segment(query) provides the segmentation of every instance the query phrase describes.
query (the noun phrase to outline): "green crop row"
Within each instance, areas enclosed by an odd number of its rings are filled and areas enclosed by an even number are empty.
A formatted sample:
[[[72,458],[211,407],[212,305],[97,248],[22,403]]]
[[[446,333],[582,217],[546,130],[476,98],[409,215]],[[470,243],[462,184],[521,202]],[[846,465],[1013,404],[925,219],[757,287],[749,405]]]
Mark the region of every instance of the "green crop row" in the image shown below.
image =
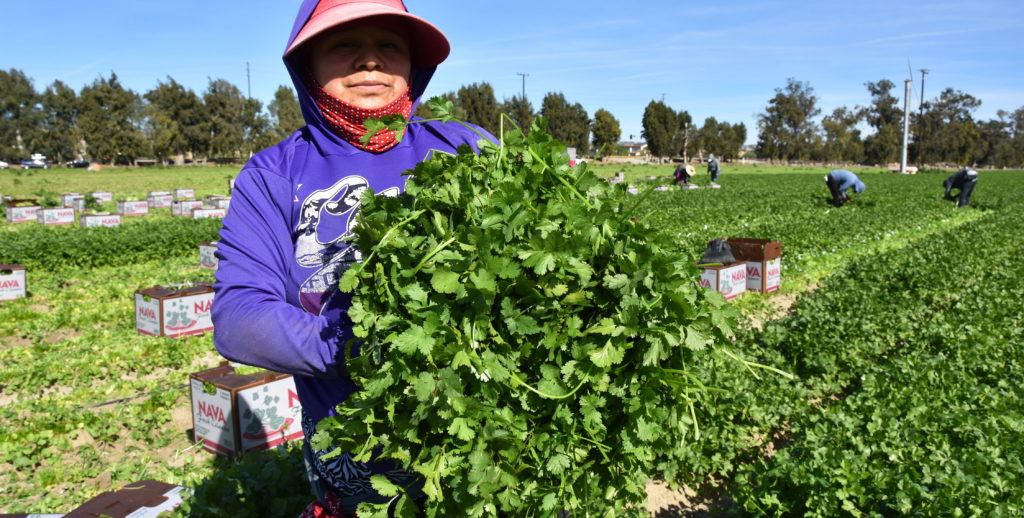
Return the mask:
[[[743,310],[796,294],[817,283],[817,292],[802,294],[786,319],[741,332],[731,349],[747,359],[796,374],[795,380],[718,355],[695,367],[692,375],[723,391],[707,391],[699,408],[700,438],[692,442],[685,459],[693,486],[711,479],[727,485],[742,514],[787,514],[773,497],[792,507],[838,482],[829,466],[862,435],[877,414],[881,439],[915,408],[933,420],[951,422],[976,413],[945,450],[940,433],[914,451],[972,457],[993,474],[977,484],[990,491],[1007,486],[1011,492],[993,494],[989,499],[1018,495],[1009,459],[1020,458],[1019,409],[995,402],[1000,390],[1020,396],[1020,336],[996,329],[1015,326],[994,305],[982,306],[986,289],[1005,304],[1005,314],[1020,305],[1019,269],[992,270],[992,281],[975,281],[971,274],[985,271],[987,262],[1010,264],[1020,252],[1019,219],[1012,219],[1024,178],[1016,173],[984,172],[970,209],[958,210],[940,199],[942,175],[902,176],[864,173],[869,190],[838,211],[826,205],[823,180],[812,174],[722,175],[723,189],[655,192],[641,201],[641,213],[676,240],[678,253],[697,259],[708,239],[721,236],[772,238],[783,242],[784,293],[771,296],[746,295],[735,303]],[[175,340],[139,336],[134,330],[131,294],[140,287],[210,278],[198,268],[197,242],[215,239],[219,223],[157,216],[126,221],[120,229],[57,228],[27,225],[4,235],[0,263],[13,260],[14,242],[30,264],[29,297],[0,306],[0,512],[66,512],[102,491],[147,478],[190,486],[197,494],[179,515],[295,515],[310,499],[297,447],[248,455],[239,461],[215,457],[192,444],[187,375],[218,361],[209,335]],[[871,457],[879,462],[846,465],[872,474],[888,488],[917,474],[908,461],[886,470],[885,458]],[[800,443],[824,450],[820,462],[797,456]],[[913,397],[916,391],[945,405],[909,405],[899,401]],[[851,484],[847,493],[882,503],[881,495]],[[160,239],[162,225],[181,225],[179,241]],[[886,290],[866,289],[868,279],[892,286]],[[959,443],[987,436],[973,451]],[[916,371],[936,373],[934,379],[915,381]],[[907,389],[884,394],[891,379]],[[931,391],[947,384],[965,386],[945,392]],[[979,317],[961,317],[957,303]],[[817,467],[801,473],[793,468],[799,463]],[[135,237],[119,236],[109,230],[129,230]],[[734,485],[741,480],[751,488],[745,493]],[[767,449],[779,452],[762,464]],[[119,259],[112,244],[128,251]],[[1005,388],[991,381],[1002,375]],[[964,343],[952,349],[950,337]],[[834,443],[813,442],[833,436]]]
[[[27,268],[55,271],[68,267],[94,267],[128,265],[165,258],[197,253],[199,242],[216,241],[222,221],[215,219],[197,219],[166,216],[143,219],[129,219],[118,227],[45,226],[37,225],[27,226],[15,232],[6,232],[0,239],[0,264],[19,264]]]
[[[752,514],[830,516],[839,508],[853,515],[883,516],[895,514],[1011,516],[1024,512],[1024,421],[1024,360],[1020,349],[1024,335],[1024,318],[1018,308],[1024,293],[1024,263],[1019,261],[1024,245],[1015,232],[1024,225],[1019,210],[975,222],[912,247],[885,262],[857,262],[840,281],[829,285],[828,294],[799,309],[799,318],[779,324],[766,334],[764,347],[776,349],[792,362],[795,371],[807,378],[828,378],[845,387],[844,396],[821,411],[793,422],[786,439],[791,442],[774,457],[744,466],[736,482],[737,499]]]

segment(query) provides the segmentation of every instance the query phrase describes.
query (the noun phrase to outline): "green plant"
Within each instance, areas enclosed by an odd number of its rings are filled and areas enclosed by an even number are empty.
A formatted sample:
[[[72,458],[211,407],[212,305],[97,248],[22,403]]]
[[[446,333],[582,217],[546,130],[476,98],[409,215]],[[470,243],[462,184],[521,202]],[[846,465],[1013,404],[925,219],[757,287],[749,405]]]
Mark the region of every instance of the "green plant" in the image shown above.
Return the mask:
[[[601,516],[641,515],[647,481],[653,476],[675,477],[681,452],[701,437],[695,409],[707,388],[687,370],[697,358],[721,349],[734,328],[736,314],[717,293],[698,289],[696,267],[666,249],[650,227],[632,221],[638,200],[581,167],[570,168],[564,145],[550,138],[540,117],[526,137],[517,128],[503,134],[500,146],[481,139],[479,155],[466,145],[455,155],[439,153],[416,167],[400,197],[365,196],[354,240],[367,256],[343,275],[340,288],[355,294],[350,312],[361,356],[348,361],[349,372],[362,389],[338,407],[339,417],[321,422],[314,440],[319,450],[335,446],[366,462],[379,448],[381,458],[392,459],[422,476],[426,516],[556,516],[560,511]],[[378,475],[373,486],[397,500],[398,516],[413,516],[414,504],[404,488]],[[446,121],[452,108],[435,99],[430,110]],[[386,516],[386,506],[360,505],[367,516]],[[400,121],[390,120],[369,128],[388,126],[401,130]]]

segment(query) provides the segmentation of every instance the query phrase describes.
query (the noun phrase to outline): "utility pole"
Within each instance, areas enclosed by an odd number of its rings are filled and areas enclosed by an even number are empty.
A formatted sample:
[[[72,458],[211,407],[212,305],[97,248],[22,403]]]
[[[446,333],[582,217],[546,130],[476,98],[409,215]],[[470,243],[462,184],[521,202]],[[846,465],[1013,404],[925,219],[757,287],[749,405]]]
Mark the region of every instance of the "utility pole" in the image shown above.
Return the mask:
[[[921,81],[919,107],[919,115],[917,135],[916,163],[919,168],[923,165],[922,162],[923,126],[923,107],[924,93],[925,77],[929,70],[925,69],[920,69],[921,75]]]
[[[909,100],[911,89],[912,78],[905,80],[905,91],[903,137],[903,141],[900,167],[899,174],[907,174],[907,154],[908,146],[909,124]]]
[[[250,68],[250,64],[247,60],[246,64],[247,82],[247,86],[248,98],[251,99],[251,83]]]
[[[520,72],[516,74],[522,77],[522,100],[525,106],[526,97],[525,90],[525,81],[529,74]]]

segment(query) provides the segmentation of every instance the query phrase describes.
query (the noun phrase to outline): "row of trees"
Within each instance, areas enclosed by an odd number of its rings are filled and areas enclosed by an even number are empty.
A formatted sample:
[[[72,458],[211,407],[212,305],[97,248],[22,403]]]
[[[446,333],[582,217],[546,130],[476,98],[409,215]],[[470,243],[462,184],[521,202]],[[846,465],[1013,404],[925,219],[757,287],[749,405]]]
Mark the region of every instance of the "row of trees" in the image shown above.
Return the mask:
[[[198,94],[169,77],[151,90],[141,95],[123,86],[114,72],[107,78],[101,77],[78,92],[58,80],[41,92],[36,91],[30,79],[20,70],[0,71],[0,157],[11,162],[32,153],[41,153],[58,162],[84,156],[105,163],[133,163],[137,158],[148,157],[180,163],[188,156],[242,158],[285,137],[303,124],[298,103],[290,87],[280,87],[265,111],[260,101],[245,97],[237,87],[222,79],[211,79],[205,92]]]
[[[581,104],[569,102],[561,92],[553,92],[546,94],[542,101],[540,112],[536,111],[530,101],[524,97],[514,96],[498,103],[491,84],[484,82],[461,87],[458,91],[448,92],[441,95],[454,103],[458,117],[481,126],[493,134],[498,135],[502,129],[514,124],[527,132],[538,115],[547,119],[549,132],[556,138],[577,149],[577,153],[586,154],[593,148],[599,154],[614,153],[621,134],[619,122],[606,110],[598,109],[592,120]],[[422,104],[416,113],[427,118],[433,115]],[[503,119],[502,114],[508,115]]]
[[[693,124],[692,117],[686,110],[677,112],[661,101],[651,101],[646,107],[642,121],[643,130],[642,135],[646,141],[651,154],[660,157],[682,156],[685,160],[695,155],[702,157],[707,154],[713,154],[719,158],[732,159],[740,156],[747,134],[746,126],[742,123],[732,124],[709,117],[705,119],[703,126],[698,127]]]
[[[790,78],[785,87],[776,90],[764,112],[758,115],[759,134],[756,151],[759,157],[781,160],[816,160],[821,161],[884,164],[899,161],[901,157],[904,113],[898,97],[892,94],[895,84],[887,79],[864,83],[871,100],[866,106],[840,107],[816,122],[821,110],[817,106],[818,98],[809,84]],[[911,112],[909,129],[911,138],[908,149],[910,160],[919,164],[965,164],[1000,167],[1007,166],[1018,167],[1024,164],[1024,106],[1013,112],[997,111],[997,119],[985,121],[974,120],[973,114],[981,104],[980,100],[966,93],[947,87],[935,98],[923,103],[917,113]],[[861,127],[866,126],[873,131],[862,137]]]
[[[199,158],[243,158],[284,138],[304,123],[292,88],[280,86],[265,110],[260,101],[245,97],[237,87],[222,79],[211,79],[205,91],[198,94],[169,78],[142,95],[122,86],[115,74],[99,78],[77,92],[59,80],[38,93],[21,70],[0,71],[0,159],[15,161],[37,151],[59,162],[83,156],[97,161],[130,163],[142,156],[180,163],[188,156]],[[810,84],[789,78],[785,87],[777,89],[758,119],[756,156],[783,161],[806,160],[881,164],[899,161],[902,145],[903,112],[898,97],[893,94],[894,83],[886,79],[864,83],[870,100],[866,106],[840,107],[819,119],[818,98]],[[968,94],[947,88],[911,116],[910,161],[991,166],[1019,166],[1024,164],[1024,106],[1013,112],[999,111],[997,120],[977,121],[972,117],[982,101]],[[460,118],[476,123],[496,135],[509,121],[527,130],[538,115],[547,118],[550,133],[582,154],[617,154],[621,131],[619,122],[608,110],[598,109],[591,118],[581,104],[568,101],[560,91],[545,94],[538,112],[525,97],[515,96],[498,102],[490,83],[474,83],[443,95],[454,102]],[[747,137],[747,127],[709,117],[698,127],[687,110],[676,111],[661,101],[651,101],[644,110],[642,136],[654,156],[705,156],[710,153],[728,160],[739,156]],[[417,115],[431,116],[422,104]]]
[[[529,101],[517,95],[498,103],[491,85],[485,82],[461,87],[458,91],[448,92],[442,95],[452,101],[460,118],[478,124],[496,135],[502,128],[502,114],[507,114],[506,124],[512,123],[527,130],[538,115],[547,119],[549,133],[581,153],[593,153],[599,156],[620,153],[621,126],[618,120],[606,109],[598,109],[591,120],[581,104],[569,102],[561,92],[552,92],[544,95],[540,111],[536,112]],[[644,113],[642,137],[646,140],[650,151],[654,156],[702,155],[712,153],[725,158],[735,158],[739,155],[747,134],[745,125],[717,121],[714,117],[707,118],[701,127],[694,126],[687,111],[676,112],[662,102],[651,101]],[[433,115],[422,105],[419,115],[428,117]]]

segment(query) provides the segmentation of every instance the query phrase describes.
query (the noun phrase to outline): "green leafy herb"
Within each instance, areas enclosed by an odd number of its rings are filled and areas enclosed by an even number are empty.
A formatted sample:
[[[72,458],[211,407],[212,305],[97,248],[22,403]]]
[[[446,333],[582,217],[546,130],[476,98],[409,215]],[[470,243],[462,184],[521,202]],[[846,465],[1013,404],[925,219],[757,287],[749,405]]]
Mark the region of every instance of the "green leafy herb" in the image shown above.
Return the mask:
[[[622,186],[612,186],[583,167],[570,167],[565,147],[548,135],[540,119],[526,136],[516,128],[503,134],[500,145],[481,139],[478,154],[465,145],[455,155],[438,153],[412,171],[404,194],[394,197],[365,196],[354,241],[366,253],[365,260],[344,273],[340,286],[355,295],[350,314],[362,353],[349,362],[349,371],[363,389],[338,408],[339,417],[320,423],[316,444],[341,446],[365,462],[375,450],[423,476],[426,516],[553,516],[562,510],[605,516],[641,515],[647,480],[667,472],[698,431],[682,418],[692,414],[692,399],[682,393],[700,391],[683,373],[696,355],[708,354],[705,344],[721,344],[736,317],[720,296],[696,287],[697,271],[685,258],[669,252],[652,228],[629,217],[635,202]],[[451,107],[435,99],[429,108],[443,120],[450,119]],[[379,489],[410,506],[409,497],[378,481]],[[397,129],[390,120],[367,125],[370,129]],[[382,508],[363,504],[364,512],[380,512]]]

